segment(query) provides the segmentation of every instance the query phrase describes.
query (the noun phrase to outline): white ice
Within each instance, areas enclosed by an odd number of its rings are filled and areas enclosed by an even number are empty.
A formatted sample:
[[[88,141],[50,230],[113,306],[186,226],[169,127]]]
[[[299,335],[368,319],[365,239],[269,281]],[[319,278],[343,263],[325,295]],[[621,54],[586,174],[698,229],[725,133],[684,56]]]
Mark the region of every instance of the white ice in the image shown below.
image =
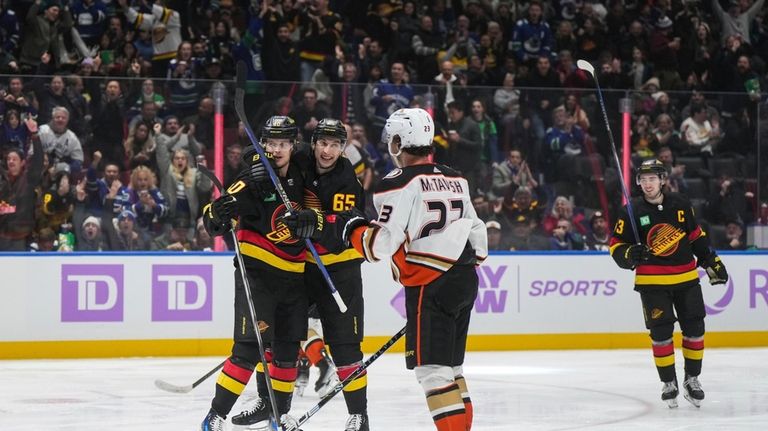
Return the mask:
[[[768,348],[706,349],[701,381],[707,396],[699,410],[680,397],[678,409],[670,409],[659,400],[661,389],[649,350],[477,352],[468,354],[465,371],[475,410],[474,430],[764,430],[768,429]],[[0,361],[0,427],[5,431],[35,430],[130,431],[160,430],[165,431],[196,430],[207,411],[214,391],[215,375],[188,394],[166,393],[155,388],[153,381],[159,378],[178,385],[190,384],[223,359],[222,358],[154,358],[95,360],[52,360]],[[369,413],[373,430],[434,430],[423,395],[412,373],[405,369],[402,354],[387,354],[369,368]],[[342,431],[347,415],[343,401],[340,396],[322,409],[301,428],[305,431]],[[319,400],[309,387],[304,397],[294,399],[292,414],[299,416]],[[678,350],[678,375],[682,376],[682,358]],[[254,395],[250,387],[246,391],[246,400]],[[243,405],[240,401],[232,411],[239,412]],[[317,373],[313,369],[312,384]]]

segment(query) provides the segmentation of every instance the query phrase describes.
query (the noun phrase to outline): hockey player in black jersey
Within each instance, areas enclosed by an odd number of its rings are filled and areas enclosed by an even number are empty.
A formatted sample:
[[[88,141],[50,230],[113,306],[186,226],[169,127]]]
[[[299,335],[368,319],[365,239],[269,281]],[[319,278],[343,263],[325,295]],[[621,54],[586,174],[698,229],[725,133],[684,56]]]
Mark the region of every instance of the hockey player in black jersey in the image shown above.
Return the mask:
[[[272,348],[266,354],[278,412],[275,417],[279,418],[289,411],[297,373],[297,360],[300,341],[306,337],[308,301],[304,284],[305,246],[303,240],[292,237],[282,220],[287,211],[257,153],[253,151],[244,156],[248,166],[222,196],[204,208],[203,215],[206,228],[212,235],[222,235],[231,229],[231,219],[239,218],[238,240],[250,286],[260,332],[265,345]],[[250,317],[243,284],[239,273],[243,268],[235,268],[235,326],[232,353],[218,378],[212,406],[201,427],[203,431],[222,431],[225,419],[256,369],[259,394],[267,393],[259,349]],[[292,205],[296,208],[303,199],[304,190],[303,173],[290,160],[297,141],[298,129],[290,117],[274,116],[267,121],[262,131],[260,141]],[[233,417],[232,422],[237,425],[267,426],[271,410],[269,401],[262,396],[250,410]]]
[[[305,282],[311,303],[315,303],[322,323],[323,334],[337,368],[338,378],[342,381],[355,372],[362,364],[363,355],[360,346],[364,332],[362,280],[361,273],[362,255],[350,246],[343,247],[336,236],[329,231],[322,231],[322,218],[319,226],[316,210],[322,211],[325,217],[333,217],[337,214],[352,208],[364,210],[364,193],[351,162],[343,156],[347,140],[346,128],[339,120],[327,118],[319,122],[311,138],[311,153],[298,155],[295,162],[301,164],[305,175],[306,193],[304,203],[307,208],[285,219],[286,224],[294,235],[313,239],[321,260],[331,276],[348,309],[345,313],[341,313],[330,293],[312,255],[307,254],[308,261],[305,267]],[[363,373],[345,387],[343,392],[349,415],[344,431],[369,431],[367,411],[367,374]],[[319,340],[316,336],[308,337],[306,349],[308,353]]]
[[[305,278],[310,300],[316,304],[322,324],[325,341],[329,346],[336,367],[339,380],[344,380],[361,366],[363,357],[360,345],[364,332],[364,312],[361,270],[362,256],[350,247],[339,251],[327,242],[337,242],[336,238],[324,235],[325,239],[316,244],[320,258],[328,270],[348,309],[345,313],[341,313],[331,296],[316,264],[310,254],[305,269]],[[363,211],[365,206],[364,193],[352,163],[343,154],[348,141],[345,126],[338,120],[329,118],[320,121],[312,136],[311,153],[305,160],[309,164],[305,167],[307,192],[305,206],[323,211],[326,217],[355,207]],[[343,392],[349,415],[344,431],[369,431],[367,411],[367,374],[363,373],[345,387]],[[289,227],[294,226],[287,220]]]
[[[683,334],[682,348],[685,362],[684,397],[696,407],[700,406],[704,393],[698,380],[703,356],[705,327],[704,323],[705,309],[696,265],[706,269],[711,284],[727,283],[728,274],[724,265],[710,245],[709,238],[697,223],[689,200],[681,194],[664,192],[663,187],[668,175],[664,166],[659,160],[647,160],[637,170],[636,180],[644,196],[632,199],[631,204],[639,238],[635,238],[627,207],[623,208],[614,228],[609,253],[621,268],[635,270],[635,290],[640,293],[646,326],[650,332],[654,359],[660,379],[663,383],[662,399],[672,408],[677,406],[678,387],[675,368],[673,339],[674,323],[678,321]]]

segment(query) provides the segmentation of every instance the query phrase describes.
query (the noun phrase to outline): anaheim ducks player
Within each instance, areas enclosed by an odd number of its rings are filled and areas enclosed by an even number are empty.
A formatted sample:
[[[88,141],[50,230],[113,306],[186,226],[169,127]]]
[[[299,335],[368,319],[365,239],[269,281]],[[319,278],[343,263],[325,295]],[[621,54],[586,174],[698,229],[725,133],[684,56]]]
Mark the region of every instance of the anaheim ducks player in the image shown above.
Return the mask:
[[[630,223],[626,206],[622,210],[613,231],[610,249],[611,256],[621,268],[635,270],[635,290],[640,293],[646,326],[650,331],[654,359],[660,379],[663,383],[662,398],[671,408],[677,407],[678,388],[675,369],[673,340],[674,322],[679,321],[683,336],[682,348],[685,361],[684,397],[698,408],[705,395],[697,378],[700,374],[704,347],[704,323],[705,311],[696,264],[706,269],[711,284],[723,284],[729,279],[724,265],[710,245],[709,239],[695,220],[690,201],[681,194],[662,192],[668,174],[664,166],[659,160],[649,160],[642,163],[637,172],[636,181],[641,187],[644,196],[632,199],[631,203],[641,243],[637,244]]]
[[[282,221],[287,209],[276,191],[258,154],[254,150],[245,156],[248,167],[220,198],[204,208],[203,214],[205,227],[213,235],[222,235],[231,228],[230,219],[239,217],[240,227],[237,234],[264,343],[271,346],[272,354],[267,354],[279,418],[289,411],[297,372],[297,359],[300,341],[306,337],[308,304],[303,277],[305,257],[304,241],[293,237]],[[212,406],[201,427],[202,431],[223,431],[226,417],[248,382],[255,368],[259,371],[257,381],[260,397],[250,410],[232,418],[234,424],[266,429],[271,411],[256,337],[252,326],[243,284],[237,267],[235,275],[235,327],[232,353],[218,378]],[[293,207],[303,200],[304,188],[302,172],[290,160],[298,135],[298,129],[293,119],[283,116],[272,116],[261,131],[260,143],[268,156],[273,159],[273,167]]]
[[[474,267],[487,256],[487,240],[485,224],[477,217],[470,199],[467,180],[451,168],[431,163],[428,158],[433,151],[434,124],[428,113],[421,109],[400,109],[389,117],[385,126],[390,154],[401,168],[395,169],[381,180],[374,195],[374,205],[379,215],[378,220],[369,223],[359,210],[353,209],[336,215],[335,227],[341,240],[349,243],[370,262],[390,258],[394,276],[406,287],[407,330],[406,337],[406,366],[413,369],[425,392],[431,414],[438,430],[469,430],[472,422],[472,406],[462,371],[470,316],[478,290],[478,279]]]

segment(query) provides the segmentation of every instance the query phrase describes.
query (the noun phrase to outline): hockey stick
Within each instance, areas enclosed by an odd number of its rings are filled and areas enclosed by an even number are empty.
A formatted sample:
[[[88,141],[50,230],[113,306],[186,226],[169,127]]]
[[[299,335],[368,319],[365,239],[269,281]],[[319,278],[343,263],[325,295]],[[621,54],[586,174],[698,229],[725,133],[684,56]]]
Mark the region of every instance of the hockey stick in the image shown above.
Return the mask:
[[[230,230],[234,245],[239,270],[245,293],[252,325],[258,343],[261,362],[264,369],[264,373],[271,410],[270,428],[275,431],[279,431],[279,417],[277,417],[278,410],[276,404],[276,400],[274,392],[261,334],[260,327],[250,289],[250,285],[245,271],[245,267],[236,232],[235,231],[236,223],[232,220],[232,225]],[[222,194],[226,193],[220,180],[206,166],[198,165],[198,169],[204,175],[209,178]]]
[[[377,359],[383,354],[403,336],[406,331],[406,327],[403,327],[378,350],[369,357],[355,372],[350,375],[343,381],[338,383],[331,391],[321,398],[319,402],[296,420],[296,424],[288,427],[285,431],[297,431],[300,426],[305,423],[335,396],[339,393],[350,383],[358,377]]]
[[[160,389],[168,392],[177,393],[187,393],[191,391],[223,367],[226,361],[219,364],[200,378],[191,384],[182,386],[175,385],[167,382],[163,380],[158,379],[154,381],[155,386]]]
[[[252,145],[259,155],[266,168],[271,180],[286,208],[286,215],[289,215],[294,210],[287,195],[270,163],[268,163],[263,150],[251,127],[244,108],[244,90],[246,82],[247,67],[243,61],[238,62],[236,71],[237,81],[235,100],[235,109],[239,119],[243,122],[245,130]],[[306,244],[307,248],[312,254],[317,265],[320,270],[339,309],[343,313],[348,310],[342,299],[310,239],[306,239]]]
[[[616,146],[608,118],[603,97],[601,88],[596,74],[593,65],[586,60],[580,59],[576,62],[578,68],[590,74],[594,79],[604,122],[606,126],[611,145],[612,152],[619,176],[619,180],[624,198],[626,201],[627,210],[633,232],[637,243],[641,243],[634,217],[628,189],[625,183],[621,165],[617,152]]]

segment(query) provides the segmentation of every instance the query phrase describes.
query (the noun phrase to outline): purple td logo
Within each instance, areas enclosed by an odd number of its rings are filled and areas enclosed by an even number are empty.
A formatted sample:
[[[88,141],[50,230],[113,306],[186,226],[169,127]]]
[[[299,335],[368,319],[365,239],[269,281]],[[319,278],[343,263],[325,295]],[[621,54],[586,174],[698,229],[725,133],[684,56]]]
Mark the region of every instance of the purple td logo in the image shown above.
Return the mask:
[[[61,266],[61,322],[121,322],[123,318],[123,298],[124,284],[123,265],[66,265]]]
[[[152,271],[152,321],[212,321],[212,265],[154,265]]]

